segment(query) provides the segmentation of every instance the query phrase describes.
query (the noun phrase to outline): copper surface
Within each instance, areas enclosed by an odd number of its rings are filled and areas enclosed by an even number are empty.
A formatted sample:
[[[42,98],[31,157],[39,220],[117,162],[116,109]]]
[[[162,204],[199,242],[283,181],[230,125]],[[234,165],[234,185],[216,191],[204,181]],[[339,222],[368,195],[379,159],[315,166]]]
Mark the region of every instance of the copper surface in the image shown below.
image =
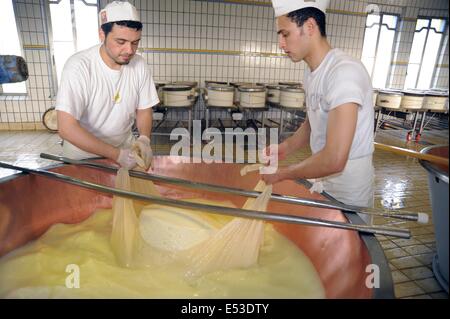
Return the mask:
[[[111,207],[111,197],[100,193],[43,177],[28,175],[22,175],[0,184],[0,256],[9,252],[40,236],[54,223],[79,223],[91,215],[96,209]],[[320,227],[280,223],[273,223],[276,229],[297,245],[310,259],[318,272],[326,291],[327,298],[371,298],[372,290],[366,287],[365,283],[368,273],[365,272],[366,266],[371,263],[369,252],[357,232]],[[230,164],[179,163],[179,158],[164,156],[155,158],[154,173],[174,177],[195,181],[252,190],[259,177],[257,172],[241,177],[239,172],[242,165]],[[190,189],[179,186],[156,184],[163,196],[180,199],[187,198],[205,198],[215,200],[229,200],[241,208],[246,198],[238,196]],[[274,212],[346,222],[346,218],[339,210],[313,208],[271,201],[267,210]],[[64,165],[51,170],[85,180],[113,187],[115,175],[99,170],[89,168]],[[274,193],[317,199],[324,199],[320,194],[312,194],[303,186],[291,181],[274,184]],[[296,276],[296,269],[292,269],[292,276]]]
[[[430,151],[426,153],[432,155],[433,155],[449,159],[449,146],[447,145],[448,146],[435,147],[429,150]],[[449,166],[447,165],[442,165],[433,163],[432,165],[437,167],[443,172],[449,173]]]

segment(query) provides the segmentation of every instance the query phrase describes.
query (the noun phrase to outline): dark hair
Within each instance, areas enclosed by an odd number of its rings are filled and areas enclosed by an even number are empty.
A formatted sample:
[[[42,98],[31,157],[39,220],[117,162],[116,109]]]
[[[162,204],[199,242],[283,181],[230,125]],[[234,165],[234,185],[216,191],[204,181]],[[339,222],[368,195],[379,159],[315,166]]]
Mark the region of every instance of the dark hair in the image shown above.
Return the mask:
[[[125,26],[132,29],[136,29],[136,31],[141,31],[143,26],[141,22],[135,21],[123,20],[125,21],[118,21],[106,23],[100,26],[105,34],[105,37],[110,33],[112,29],[114,24],[120,25],[121,26]]]
[[[322,37],[326,37],[326,20],[325,13],[318,9],[314,7],[303,8],[289,13],[287,16],[289,18],[294,22],[300,27],[310,18],[313,18],[316,22],[319,28]]]

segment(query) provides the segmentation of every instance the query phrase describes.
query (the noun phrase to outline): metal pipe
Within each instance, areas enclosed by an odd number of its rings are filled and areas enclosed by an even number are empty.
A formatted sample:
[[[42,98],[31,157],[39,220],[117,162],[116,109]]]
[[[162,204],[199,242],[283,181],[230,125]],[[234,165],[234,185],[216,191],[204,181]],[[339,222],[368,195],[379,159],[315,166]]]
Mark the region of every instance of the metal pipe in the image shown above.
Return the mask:
[[[16,170],[57,180],[85,188],[95,190],[100,192],[137,200],[147,201],[153,203],[178,207],[210,212],[213,213],[238,217],[297,224],[312,226],[318,226],[358,231],[358,232],[390,236],[408,239],[411,235],[409,230],[393,228],[351,224],[314,218],[309,218],[269,212],[263,212],[252,210],[248,210],[195,203],[149,195],[122,190],[93,183],[65,175],[40,169],[33,169],[21,167],[2,162],[0,162],[0,167]]]
[[[353,213],[363,213],[369,215],[413,221],[424,223],[428,223],[428,215],[424,213],[404,212],[394,212],[386,210],[379,210],[372,208],[366,208],[342,204],[334,203],[327,201],[316,200],[276,194],[271,194],[271,200],[287,203],[320,208],[344,210]],[[246,190],[191,181],[170,177],[160,176],[144,172],[129,170],[130,176],[146,179],[158,182],[162,182],[215,192],[219,192],[242,196],[251,197],[255,198],[260,195],[260,191]],[[40,157],[70,164],[83,165],[94,168],[98,168],[113,172],[118,171],[117,167],[85,160],[75,160],[68,158],[44,153],[40,153]]]
[[[439,156],[429,154],[425,154],[412,150],[385,144],[374,142],[374,144],[375,148],[393,153],[400,155],[403,155],[412,157],[438,164],[442,165],[449,166],[449,160],[450,159]]]

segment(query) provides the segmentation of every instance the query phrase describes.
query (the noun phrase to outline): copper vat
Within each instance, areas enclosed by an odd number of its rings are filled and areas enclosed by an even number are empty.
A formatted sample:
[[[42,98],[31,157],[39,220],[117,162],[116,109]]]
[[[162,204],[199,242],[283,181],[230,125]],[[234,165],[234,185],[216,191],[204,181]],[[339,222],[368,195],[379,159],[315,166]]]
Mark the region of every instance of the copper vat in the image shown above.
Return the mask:
[[[322,227],[308,226],[274,222],[275,228],[296,244],[310,259],[318,272],[326,291],[327,298],[394,298],[391,273],[381,246],[373,235],[363,235],[356,232]],[[78,223],[89,217],[92,212],[98,208],[111,208],[112,197],[95,191],[85,189],[55,180],[43,177],[19,173],[0,179],[0,257],[9,252],[42,235],[54,223]],[[242,165],[232,164],[177,163],[177,158],[166,156],[157,156],[155,160],[155,173],[195,181],[247,189],[254,189],[259,175],[255,173],[242,178],[239,172]],[[313,217],[343,222],[363,223],[357,215],[335,210],[328,210],[274,202],[269,203],[268,211],[309,217]],[[68,165],[56,165],[46,169],[88,181],[113,187],[115,175],[104,171],[85,167]],[[176,198],[201,197],[214,200],[230,200],[240,208],[246,199],[239,196],[198,191],[180,186],[157,184],[162,194],[167,197]],[[325,199],[321,194],[311,194],[302,184],[291,181],[285,181],[274,186],[274,193],[318,199]],[[366,282],[371,274],[367,267],[372,264],[378,266],[380,288],[368,288]],[[297,275],[294,268],[291,276]]]

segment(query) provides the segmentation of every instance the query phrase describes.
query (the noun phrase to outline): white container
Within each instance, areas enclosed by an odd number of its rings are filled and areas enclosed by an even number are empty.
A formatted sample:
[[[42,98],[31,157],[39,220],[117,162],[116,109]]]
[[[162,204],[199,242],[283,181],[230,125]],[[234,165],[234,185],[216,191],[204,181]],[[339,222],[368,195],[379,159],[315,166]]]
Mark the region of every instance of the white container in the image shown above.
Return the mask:
[[[233,107],[234,87],[227,85],[212,84],[207,87],[207,93],[206,97],[208,102],[208,106],[221,107]]]
[[[281,87],[280,92],[280,105],[281,107],[290,108],[297,108],[301,109],[304,108],[305,100],[305,93],[303,89],[299,87],[295,87],[291,86],[293,87]]]
[[[399,109],[401,104],[401,102],[403,95],[400,91],[380,90],[378,93],[376,106],[381,107],[392,109]]]
[[[163,94],[164,106],[169,107],[187,107],[192,106],[194,101],[194,97],[192,93],[192,87],[185,85],[178,85],[171,84],[163,86]]]
[[[198,96],[198,92],[197,87],[198,87],[198,83],[194,81],[176,81],[174,82],[169,83],[171,84],[178,85],[187,86],[191,87],[191,91],[193,96],[196,97]]]
[[[373,91],[373,107],[376,108],[377,108],[376,101],[377,103],[377,98],[379,90],[375,89]]]
[[[175,82],[171,82],[170,84],[179,85],[189,86],[193,88],[194,88],[198,86],[198,83],[194,81],[173,81]]]
[[[406,90],[408,91],[403,91],[403,95],[400,107],[402,109],[411,110],[415,110],[422,109],[423,101],[424,101],[425,93],[421,91]]]
[[[240,95],[239,86],[246,85],[252,85],[252,83],[246,82],[231,82],[230,84],[235,88],[234,97],[234,101],[235,103],[239,103],[240,101]]]
[[[223,85],[228,85],[228,82],[217,81],[211,80],[205,80],[205,86],[206,88],[211,85],[218,85],[216,84]]]
[[[282,81],[277,83],[279,83],[279,85],[284,86],[298,87],[302,88],[303,86],[301,82],[294,82]]]
[[[264,87],[255,85],[243,85],[238,87],[238,89],[240,92],[240,106],[246,108],[265,108],[266,93],[266,89]]]
[[[157,81],[156,80],[155,85],[160,103],[163,103],[163,92],[162,88],[169,83],[166,81]]]
[[[274,104],[279,104],[280,102],[280,93],[281,85],[275,84],[270,84],[266,86],[267,90],[267,101]]]
[[[448,107],[448,93],[433,91],[428,91],[430,92],[426,92],[426,96],[425,96],[423,104],[423,108],[426,109],[434,111],[446,111]]]

